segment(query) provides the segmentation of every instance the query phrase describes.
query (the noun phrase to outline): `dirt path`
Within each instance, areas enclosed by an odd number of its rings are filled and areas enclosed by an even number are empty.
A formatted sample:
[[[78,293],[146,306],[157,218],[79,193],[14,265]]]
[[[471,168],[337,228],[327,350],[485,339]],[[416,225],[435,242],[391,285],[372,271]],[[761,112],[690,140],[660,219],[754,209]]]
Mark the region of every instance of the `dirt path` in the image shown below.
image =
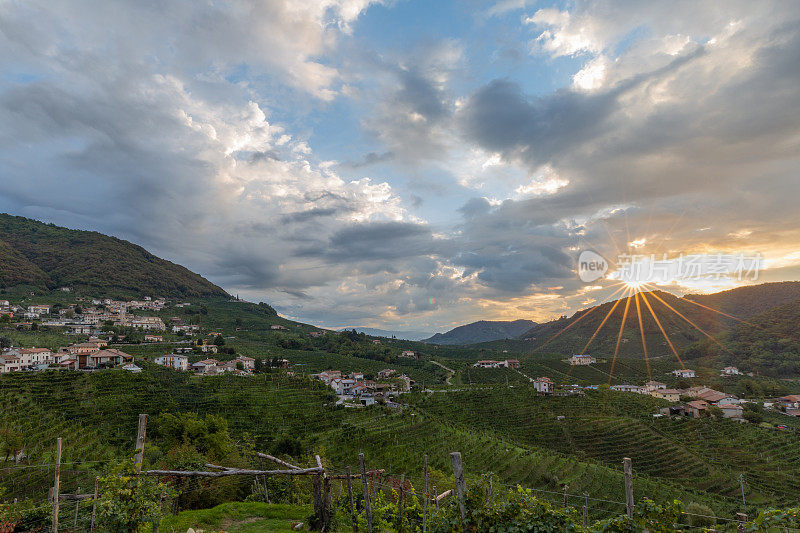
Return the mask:
[[[456,371],[434,360],[431,360],[432,363],[435,364],[440,367],[449,372],[450,372],[450,375],[446,378],[445,383],[448,385],[452,385],[451,380],[451,379],[456,373]]]

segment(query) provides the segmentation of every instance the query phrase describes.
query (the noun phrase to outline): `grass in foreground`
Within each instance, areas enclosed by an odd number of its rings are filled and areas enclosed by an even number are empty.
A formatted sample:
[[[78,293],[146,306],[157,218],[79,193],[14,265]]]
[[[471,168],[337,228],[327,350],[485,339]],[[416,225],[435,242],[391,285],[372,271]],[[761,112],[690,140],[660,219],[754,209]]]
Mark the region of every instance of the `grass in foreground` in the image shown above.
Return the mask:
[[[168,533],[186,532],[188,528],[201,529],[207,532],[214,531],[224,531],[228,533],[273,532],[291,531],[291,523],[306,522],[307,517],[313,512],[311,506],[279,504],[269,504],[258,502],[233,502],[219,505],[209,509],[190,511],[183,511],[174,516],[170,516],[162,520],[159,530]]]

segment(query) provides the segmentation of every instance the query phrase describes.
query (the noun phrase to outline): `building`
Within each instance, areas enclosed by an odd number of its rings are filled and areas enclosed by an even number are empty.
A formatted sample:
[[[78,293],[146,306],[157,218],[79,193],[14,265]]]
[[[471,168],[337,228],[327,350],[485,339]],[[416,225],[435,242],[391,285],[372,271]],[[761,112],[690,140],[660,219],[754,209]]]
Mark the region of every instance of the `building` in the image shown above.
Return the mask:
[[[694,400],[686,404],[686,415],[693,418],[700,418],[708,414],[708,405],[706,401],[700,400]]]
[[[342,375],[342,371],[327,370],[329,371],[324,371],[318,374],[312,375],[311,377],[318,379],[329,385],[330,385],[333,380],[337,379],[341,379]]]
[[[204,353],[214,353],[214,354],[218,353],[218,348],[216,345],[212,344],[204,344],[200,346],[199,345],[200,350]]]
[[[287,328],[281,325],[271,325],[270,328],[272,330],[286,330]]]
[[[668,389],[657,389],[650,392],[651,396],[662,399],[672,402],[678,402],[680,399],[681,391],[674,389]]]
[[[244,355],[240,355],[234,360],[238,363],[242,363],[244,370],[251,371],[255,369],[255,359]]]
[[[642,392],[642,387],[636,385],[623,384],[611,386],[611,390],[621,392],[625,392],[641,394]]]
[[[310,333],[309,331],[309,336],[316,338],[318,337],[322,337],[324,334],[324,332],[320,331],[311,331]]]
[[[401,352],[401,357],[414,358],[416,358],[416,355],[414,351],[409,350],[405,350]]]
[[[51,313],[50,312],[51,307],[48,305],[32,305],[28,307],[28,313],[38,316]]]
[[[743,409],[740,405],[732,404],[726,405],[719,405],[719,407],[722,411],[724,418],[742,419]]]
[[[738,399],[734,396],[729,394],[711,389],[709,389],[695,396],[698,398],[710,404],[717,405],[721,403],[726,404],[734,404],[738,403]]]
[[[199,325],[191,324],[179,324],[177,325],[173,325],[171,329],[172,333],[176,334],[180,333],[189,334],[199,331]]]
[[[174,354],[168,354],[154,358],[155,365],[156,364],[182,371],[187,371],[189,367],[188,357],[184,355]]]
[[[554,384],[550,378],[546,377],[539,377],[533,382],[533,386],[535,390],[539,393],[544,394],[552,394],[554,391]]]
[[[788,409],[800,409],[800,395],[788,395],[777,399],[777,403]]]
[[[199,361],[191,365],[192,369],[198,373],[205,375],[216,374],[218,370],[217,367],[219,365],[219,361],[212,359],[204,359],[206,360]]]
[[[408,392],[415,383],[414,380],[413,380],[404,374],[397,378],[400,380],[402,389],[403,390]]]
[[[164,331],[166,328],[163,321],[160,317],[146,316],[141,317],[134,317],[128,321],[128,326],[139,329],[150,330]]]
[[[505,361],[505,363],[508,368],[512,368],[516,369],[520,368],[520,361],[515,359],[510,359]]]
[[[94,342],[84,342],[82,343],[78,343],[71,345],[66,348],[69,353],[73,355],[81,356],[85,356],[100,350],[100,346]]]
[[[722,369],[721,375],[726,376],[733,376],[742,375],[742,371],[741,373],[738,368],[733,366],[728,366]]]
[[[591,364],[596,363],[596,358],[586,354],[574,354],[569,359],[569,363],[574,366],[582,366]]]
[[[20,359],[16,351],[12,350],[7,352],[0,355],[0,373],[7,373],[21,370]]]
[[[102,365],[105,366],[117,366],[123,364],[134,363],[134,357],[126,353],[116,349],[103,349],[88,355],[88,366],[97,367]]]
[[[666,384],[660,382],[654,381],[649,381],[644,384],[642,389],[643,393],[648,394],[656,390],[662,389],[666,389]]]
[[[694,378],[695,376],[695,371],[690,369],[684,369],[677,369],[672,371],[672,374],[680,378]]]
[[[498,368],[502,365],[500,361],[488,360],[482,360],[478,361],[472,365],[475,368]]]
[[[361,404],[366,407],[372,405],[376,403],[375,397],[371,394],[369,393],[365,393],[360,395],[359,399]]]
[[[163,336],[159,335],[146,334],[144,337],[144,341],[147,342],[163,342]]]
[[[377,379],[387,379],[389,378],[396,373],[396,370],[392,369],[386,369],[379,371],[377,374]]]

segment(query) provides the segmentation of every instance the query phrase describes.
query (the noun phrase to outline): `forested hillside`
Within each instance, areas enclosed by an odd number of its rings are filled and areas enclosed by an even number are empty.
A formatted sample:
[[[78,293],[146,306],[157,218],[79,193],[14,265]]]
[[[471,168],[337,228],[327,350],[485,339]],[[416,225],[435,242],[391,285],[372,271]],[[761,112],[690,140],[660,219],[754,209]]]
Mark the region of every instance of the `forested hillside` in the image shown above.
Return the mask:
[[[460,326],[445,333],[438,333],[424,341],[435,344],[458,345],[470,344],[491,341],[499,339],[513,338],[530,329],[536,324],[529,320],[520,319],[513,321],[480,321]]]
[[[142,295],[173,297],[206,296],[228,296],[224,290],[184,267],[154,256],[143,248],[126,241],[94,232],[69,229],[21,217],[0,214],[0,289],[23,285],[50,289],[63,286],[81,289],[95,296]]]

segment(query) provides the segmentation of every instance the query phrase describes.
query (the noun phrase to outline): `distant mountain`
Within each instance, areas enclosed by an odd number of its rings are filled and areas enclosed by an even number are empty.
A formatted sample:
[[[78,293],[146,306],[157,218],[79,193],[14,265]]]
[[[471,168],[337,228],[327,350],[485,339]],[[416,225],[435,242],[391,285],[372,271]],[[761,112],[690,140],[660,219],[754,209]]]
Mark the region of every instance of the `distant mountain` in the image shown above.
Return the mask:
[[[438,333],[423,341],[433,344],[452,345],[464,345],[516,337],[535,326],[533,321],[520,319],[513,321],[480,321],[460,326],[445,333]]]
[[[395,337],[402,340],[418,341],[426,338],[432,335],[432,332],[410,331],[396,331],[373,328],[357,327],[340,328],[339,331],[355,329],[357,332],[372,336],[390,338]]]
[[[784,308],[794,309],[793,303],[800,302],[800,282],[782,282],[743,287],[707,295],[690,295],[680,298],[663,291],[646,292],[639,295],[639,306],[637,311],[636,298],[632,297],[620,342],[619,356],[641,357],[643,350],[638,320],[641,313],[646,345],[650,357],[669,356],[672,351],[645,301],[645,297],[676,350],[680,351],[699,341],[707,341],[707,335],[718,336],[735,330],[746,338],[749,326],[740,321],[755,316],[767,316],[766,320],[774,322],[783,316],[794,316],[777,311]],[[586,352],[593,355],[610,356],[615,351],[626,303],[625,298],[579,311],[573,315],[535,326],[518,337],[525,342],[525,349],[540,349],[546,352],[560,352],[565,354]],[[774,309],[776,316],[768,315]]]
[[[111,296],[142,295],[173,297],[229,296],[223,289],[184,267],[154,256],[143,248],[126,241],[94,232],[69,229],[21,217],[0,213],[0,289],[23,285],[50,289],[67,286],[97,295]]]
[[[773,308],[800,300],[800,281],[788,281],[786,282],[776,282],[742,287],[711,294],[697,295],[685,295],[684,299],[691,300],[739,318],[748,318],[765,312]]]

